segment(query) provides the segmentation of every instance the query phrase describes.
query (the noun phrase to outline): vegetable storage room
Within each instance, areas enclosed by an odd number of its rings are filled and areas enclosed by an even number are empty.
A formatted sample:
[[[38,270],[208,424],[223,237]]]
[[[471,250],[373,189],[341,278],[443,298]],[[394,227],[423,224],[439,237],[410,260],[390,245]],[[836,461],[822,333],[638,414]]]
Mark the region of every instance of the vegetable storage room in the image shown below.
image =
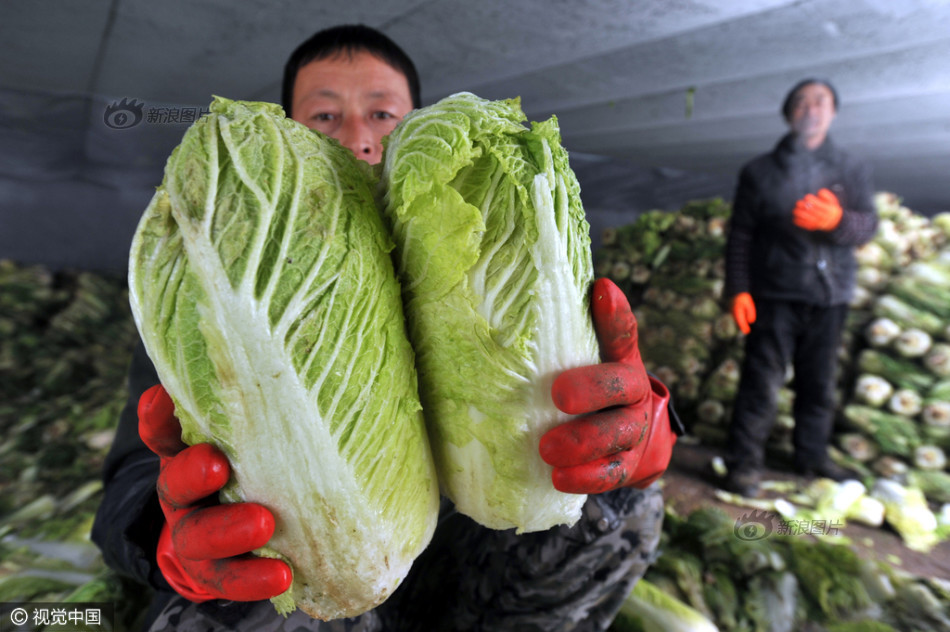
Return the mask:
[[[950,4],[936,0],[548,1],[399,0],[392,2],[48,0],[0,5],[0,427],[0,629],[167,630],[539,630],[950,631],[950,124]]]

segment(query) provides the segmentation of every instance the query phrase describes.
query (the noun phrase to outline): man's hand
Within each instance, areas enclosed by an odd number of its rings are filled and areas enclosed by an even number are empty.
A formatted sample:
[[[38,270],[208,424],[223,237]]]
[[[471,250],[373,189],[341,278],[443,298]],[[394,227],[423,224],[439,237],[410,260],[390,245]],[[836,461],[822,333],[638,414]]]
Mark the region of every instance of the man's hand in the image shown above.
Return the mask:
[[[676,436],[671,428],[668,411],[669,393],[662,383],[648,376],[640,357],[636,320],[624,293],[609,279],[598,279],[593,288],[592,303],[593,319],[603,363],[567,370],[556,378],[552,388],[553,403],[563,412],[582,416],[555,427],[543,435],[540,441],[540,454],[545,461],[554,467],[552,478],[555,488],[567,493],[596,494],[627,486],[644,488],[659,478],[669,465]]]
[[[751,324],[755,322],[756,318],[756,308],[752,296],[747,292],[743,292],[733,296],[731,307],[731,313],[738,327],[743,334],[749,334],[751,330]]]
[[[837,227],[841,220],[843,210],[836,196],[828,188],[821,188],[817,195],[808,194],[796,203],[793,213],[793,220],[796,225],[807,230],[816,231],[830,231]]]
[[[166,520],[160,536],[157,551],[157,562],[165,578],[178,593],[191,601],[200,602],[218,598],[237,601],[256,601],[276,596],[289,588],[293,573],[287,564],[277,559],[261,558],[248,554],[269,542],[275,527],[273,515],[263,506],[251,503],[218,504],[214,496],[226,483],[230,475],[229,464],[224,454],[210,444],[197,444],[188,448],[181,440],[181,427],[174,413],[174,404],[162,385],[157,385],[144,392],[138,404],[139,433],[148,448],[160,456],[161,468],[157,486],[159,501]]]

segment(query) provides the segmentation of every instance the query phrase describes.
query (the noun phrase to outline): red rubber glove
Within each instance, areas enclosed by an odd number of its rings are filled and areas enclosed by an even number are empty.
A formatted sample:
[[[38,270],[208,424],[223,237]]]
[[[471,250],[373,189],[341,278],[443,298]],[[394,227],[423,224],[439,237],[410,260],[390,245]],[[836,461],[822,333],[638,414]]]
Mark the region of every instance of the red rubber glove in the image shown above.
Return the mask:
[[[166,580],[180,595],[196,603],[216,598],[237,601],[257,601],[275,596],[290,588],[292,573],[288,565],[280,560],[253,556],[248,553],[266,544],[272,536],[275,525],[273,516],[269,510],[255,503],[218,504],[216,494],[226,483],[230,475],[229,464],[224,454],[210,444],[197,444],[188,448],[181,440],[181,427],[174,413],[174,404],[162,386],[157,384],[142,394],[138,404],[139,433],[146,445],[161,458],[157,491],[166,522],[162,529],[157,549],[157,562]]]
[[[756,321],[756,308],[752,296],[747,292],[743,292],[734,296],[732,300],[731,311],[734,319],[742,334],[749,334],[751,330],[750,325]]]
[[[669,393],[664,385],[647,374],[639,353],[636,319],[623,292],[610,279],[598,279],[593,286],[592,304],[593,320],[603,360],[601,364],[569,369],[555,379],[552,389],[553,402],[563,412],[582,416],[554,427],[542,436],[539,449],[542,459],[553,466],[552,478],[555,488],[566,493],[596,494],[627,486],[645,488],[659,478],[668,467],[676,437],[671,427],[668,413]]]
[[[796,203],[793,213],[793,220],[796,225],[807,230],[816,231],[830,231],[837,227],[841,220],[843,210],[835,194],[827,188],[821,188],[817,195],[808,194]]]

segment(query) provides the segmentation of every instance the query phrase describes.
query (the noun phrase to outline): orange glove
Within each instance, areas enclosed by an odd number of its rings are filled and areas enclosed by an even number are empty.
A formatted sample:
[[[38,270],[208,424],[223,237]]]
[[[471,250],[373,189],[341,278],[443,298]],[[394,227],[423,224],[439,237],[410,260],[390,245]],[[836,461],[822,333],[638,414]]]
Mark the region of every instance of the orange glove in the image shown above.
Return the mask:
[[[668,410],[669,393],[664,385],[647,374],[639,353],[636,319],[623,292],[609,279],[600,279],[594,284],[592,302],[593,321],[598,336],[603,363],[571,369],[559,374],[552,387],[552,397],[556,406],[565,413],[583,416],[554,427],[541,437],[539,449],[543,460],[553,466],[552,479],[555,488],[566,493],[596,494],[627,486],[645,488],[660,477],[668,467],[676,437],[671,427]]]
[[[837,227],[841,220],[843,210],[836,196],[828,188],[821,188],[817,195],[809,194],[797,202],[793,212],[793,220],[796,225],[807,230],[816,231],[830,231]]]
[[[162,386],[157,384],[142,394],[138,404],[139,433],[148,448],[160,456],[160,473],[157,485],[160,504],[166,520],[161,532],[156,554],[159,568],[170,585],[182,596],[196,603],[216,598],[237,601],[256,601],[276,596],[288,589],[292,580],[292,572],[287,564],[277,559],[261,558],[248,554],[269,542],[275,527],[274,519],[269,509],[254,503],[218,504],[214,496],[226,483],[230,475],[229,464],[224,454],[210,444],[197,444],[188,448],[181,440],[181,427],[174,413],[174,404]]]
[[[744,334],[748,334],[751,330],[750,325],[756,321],[756,310],[754,302],[751,295],[747,292],[743,292],[734,296],[732,300],[731,311],[734,319],[740,330]]]

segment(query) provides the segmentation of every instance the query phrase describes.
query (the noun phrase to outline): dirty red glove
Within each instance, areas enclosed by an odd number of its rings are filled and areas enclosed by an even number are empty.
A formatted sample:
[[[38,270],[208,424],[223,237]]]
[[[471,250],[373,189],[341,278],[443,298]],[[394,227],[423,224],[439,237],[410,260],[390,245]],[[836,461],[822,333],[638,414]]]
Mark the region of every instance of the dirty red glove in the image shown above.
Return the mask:
[[[821,188],[816,195],[808,194],[798,201],[793,211],[793,220],[796,225],[807,230],[816,231],[830,231],[837,227],[841,220],[843,210],[835,194],[827,188]]]
[[[756,321],[756,308],[752,296],[747,292],[743,292],[734,296],[732,300],[731,309],[732,315],[738,327],[743,334],[749,334],[751,330],[750,325]]]
[[[567,493],[596,494],[627,486],[644,488],[659,478],[669,465],[676,436],[671,427],[668,413],[669,393],[664,385],[648,375],[640,358],[636,320],[624,293],[609,279],[598,279],[593,286],[592,305],[593,319],[603,360],[601,364],[569,369],[555,379],[552,389],[553,402],[563,412],[582,416],[557,426],[542,436],[539,449],[542,459],[553,466],[552,479],[556,489]]]
[[[181,440],[181,427],[174,413],[174,404],[162,386],[157,384],[142,394],[138,404],[139,433],[146,445],[161,458],[157,491],[166,522],[162,529],[157,549],[157,562],[166,580],[180,595],[196,603],[216,598],[237,601],[256,601],[279,595],[291,585],[292,573],[288,565],[280,560],[253,556],[247,553],[266,544],[275,528],[273,514],[263,506],[253,503],[217,504],[216,494],[229,479],[230,469],[226,456],[210,444],[197,444],[188,448]]]

